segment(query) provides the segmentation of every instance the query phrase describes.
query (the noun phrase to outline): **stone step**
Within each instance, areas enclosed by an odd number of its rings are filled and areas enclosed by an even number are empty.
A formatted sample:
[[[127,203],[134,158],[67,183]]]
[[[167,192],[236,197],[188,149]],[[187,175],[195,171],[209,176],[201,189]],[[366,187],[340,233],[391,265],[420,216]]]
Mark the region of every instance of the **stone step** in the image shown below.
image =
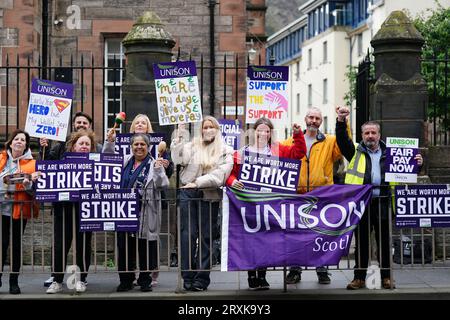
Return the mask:
[[[450,175],[432,176],[430,174],[430,176],[432,183],[437,184],[450,184]]]
[[[428,154],[428,160],[427,158],[429,168],[446,168],[450,169],[450,146],[431,146],[433,147],[429,147]]]
[[[428,171],[428,173],[430,177],[443,176],[450,176],[450,168],[430,168]]]

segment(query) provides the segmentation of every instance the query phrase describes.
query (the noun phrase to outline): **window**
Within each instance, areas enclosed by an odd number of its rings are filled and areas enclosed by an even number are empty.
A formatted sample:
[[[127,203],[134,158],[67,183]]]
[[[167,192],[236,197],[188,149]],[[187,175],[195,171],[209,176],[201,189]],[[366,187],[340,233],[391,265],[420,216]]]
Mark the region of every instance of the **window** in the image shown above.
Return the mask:
[[[300,95],[301,94],[297,93],[296,98],[296,113],[299,114],[300,112]]]
[[[123,46],[121,45],[122,38],[105,38],[105,67],[110,68],[106,70],[105,75],[105,117],[105,135],[109,128],[113,128],[116,114],[123,111],[122,100],[122,89],[121,87],[124,80],[124,70],[119,69],[125,67],[125,59]],[[122,127],[123,126],[119,126],[119,133]]]
[[[296,80],[298,81],[300,77],[300,61],[297,61],[296,64],[296,74],[295,72]]]
[[[323,43],[323,62],[324,64],[328,62],[327,51],[327,41],[326,41],[324,42]]]
[[[309,84],[308,87],[308,106],[311,107],[312,105],[312,84]]]
[[[323,82],[323,104],[329,103],[328,102],[328,88],[327,88],[328,86],[327,79],[324,79]]]
[[[319,31],[319,11],[317,8],[314,12],[314,36],[318,35]]]
[[[363,37],[362,33],[361,33],[357,35],[357,48],[358,56],[361,56],[363,53]]]
[[[308,49],[308,70],[312,68],[312,49]]]

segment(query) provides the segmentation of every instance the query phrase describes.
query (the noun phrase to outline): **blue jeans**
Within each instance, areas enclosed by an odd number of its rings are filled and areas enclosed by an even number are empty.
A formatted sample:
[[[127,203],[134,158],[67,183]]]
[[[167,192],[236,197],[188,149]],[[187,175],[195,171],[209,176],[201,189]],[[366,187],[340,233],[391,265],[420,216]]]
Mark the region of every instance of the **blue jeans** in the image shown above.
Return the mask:
[[[181,239],[181,264],[182,276],[185,284],[193,284],[200,285],[206,289],[210,283],[210,270],[212,266],[211,259],[211,248],[216,225],[219,207],[219,202],[203,201],[203,191],[192,189],[181,189],[179,195]]]

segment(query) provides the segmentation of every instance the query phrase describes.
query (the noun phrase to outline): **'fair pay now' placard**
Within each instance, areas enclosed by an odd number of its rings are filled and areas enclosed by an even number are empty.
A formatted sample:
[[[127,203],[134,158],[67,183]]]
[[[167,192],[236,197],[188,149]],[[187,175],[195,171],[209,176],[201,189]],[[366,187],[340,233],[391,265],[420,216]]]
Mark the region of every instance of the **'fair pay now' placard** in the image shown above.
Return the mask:
[[[386,141],[387,151],[386,149],[385,174],[385,181],[389,182],[412,183],[417,183],[417,177],[418,167],[417,160],[414,159],[418,151],[419,140],[414,138],[404,138],[388,137]]]

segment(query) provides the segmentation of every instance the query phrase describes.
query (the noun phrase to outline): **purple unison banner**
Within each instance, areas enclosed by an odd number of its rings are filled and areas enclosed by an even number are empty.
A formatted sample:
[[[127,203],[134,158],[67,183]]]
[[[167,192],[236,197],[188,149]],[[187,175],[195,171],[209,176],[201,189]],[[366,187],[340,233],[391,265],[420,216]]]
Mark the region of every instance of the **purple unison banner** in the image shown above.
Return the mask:
[[[241,126],[241,121],[237,119],[238,120],[224,119],[219,119],[219,125],[221,130],[222,136],[224,143],[233,148],[233,150],[239,150],[240,148]]]
[[[42,202],[79,201],[79,191],[92,190],[94,186],[94,162],[86,159],[66,159],[68,160],[44,161],[36,161],[36,171],[40,171],[42,173],[36,184],[36,193],[35,195],[36,201]]]
[[[115,147],[115,152],[121,155],[125,158],[127,155],[131,155],[131,148],[130,144],[133,134],[119,134],[116,136]],[[150,148],[149,150],[151,154],[155,159],[158,158],[158,152],[157,147],[160,142],[165,140],[166,135],[163,133],[147,133],[150,141]]]
[[[63,159],[84,159],[94,161],[94,189],[99,191],[104,190],[120,189],[121,178],[122,174],[123,161],[123,157],[120,155],[108,153],[83,153],[67,152],[63,154]]]
[[[318,188],[308,194],[294,195],[271,193],[261,193],[249,191],[227,190],[223,205],[222,232],[222,255],[221,271],[251,270],[256,268],[288,266],[312,266],[337,265],[342,257],[348,254],[353,233],[363,214],[371,198],[371,185],[332,185]]]
[[[282,158],[261,154],[259,154],[243,151],[243,157],[238,179],[243,183],[246,190],[266,192],[296,193],[299,177],[301,163],[300,161],[287,158]]]
[[[140,201],[137,193],[131,189],[121,189],[101,192],[85,191],[80,193],[80,232],[105,231],[122,231],[135,232],[138,230],[140,206]]]
[[[450,185],[407,185],[403,186],[395,186],[395,226],[399,228],[440,227],[450,227]]]

